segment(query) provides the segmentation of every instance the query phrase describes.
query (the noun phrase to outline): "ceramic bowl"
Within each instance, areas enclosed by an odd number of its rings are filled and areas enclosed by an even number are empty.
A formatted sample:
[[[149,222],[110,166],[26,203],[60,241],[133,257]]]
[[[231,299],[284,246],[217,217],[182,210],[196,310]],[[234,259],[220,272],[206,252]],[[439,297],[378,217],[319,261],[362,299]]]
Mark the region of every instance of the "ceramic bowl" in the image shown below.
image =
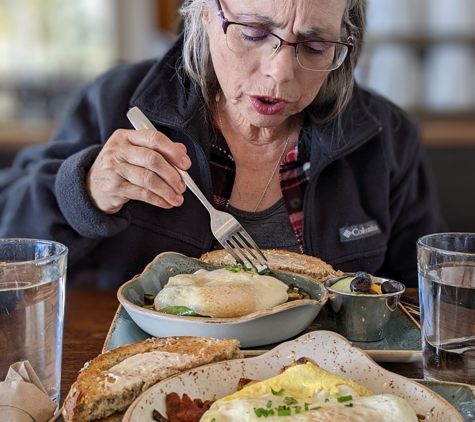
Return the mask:
[[[120,287],[118,291],[118,299],[135,323],[148,334],[157,337],[190,335],[203,337],[224,338],[234,338],[239,340],[243,348],[265,345],[283,341],[297,335],[307,328],[316,317],[327,300],[328,294],[324,286],[304,276],[282,271],[272,271],[271,275],[288,284],[292,284],[302,288],[310,294],[311,299],[296,300],[243,316],[234,318],[210,318],[179,316],[171,315],[144,308],[144,294],[156,295],[172,276],[185,273],[189,274],[203,268],[209,270],[221,268],[180,254],[171,252],[158,255],[145,269],[142,273]]]
[[[135,400],[124,415],[123,422],[151,421],[152,410],[157,409],[162,415],[166,415],[165,395],[174,391],[181,396],[186,393],[192,399],[199,398],[203,400],[218,399],[235,392],[240,378],[263,380],[276,375],[282,367],[302,357],[309,357],[325,370],[351,379],[371,390],[375,394],[393,394],[404,398],[417,414],[425,416],[425,420],[433,422],[464,422],[463,418],[451,404],[428,388],[416,382],[389,371],[379,366],[362,350],[352,345],[339,334],[322,330],[305,334],[294,340],[283,343],[264,354],[257,357],[226,361],[203,366],[166,379],[147,390]]]
[[[374,342],[382,340],[387,336],[389,321],[392,314],[396,309],[400,298],[405,290],[405,286],[401,283],[393,280],[372,276],[372,282],[378,284],[382,283],[389,280],[393,285],[398,287],[398,291],[393,293],[379,294],[360,294],[348,293],[333,289],[332,286],[341,279],[355,276],[350,273],[343,276],[329,279],[325,281],[325,286],[329,293],[328,307],[330,307],[335,319],[337,332],[349,340],[360,342]]]

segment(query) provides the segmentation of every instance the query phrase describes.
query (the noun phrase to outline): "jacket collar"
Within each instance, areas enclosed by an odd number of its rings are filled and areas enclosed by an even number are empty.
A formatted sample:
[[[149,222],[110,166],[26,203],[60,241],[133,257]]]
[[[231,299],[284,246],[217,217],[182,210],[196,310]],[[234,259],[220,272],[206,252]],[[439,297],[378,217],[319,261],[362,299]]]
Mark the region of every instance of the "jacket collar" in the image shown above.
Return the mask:
[[[165,56],[154,64],[135,92],[130,101],[130,107],[138,106],[151,121],[157,124],[174,128],[185,130],[196,140],[203,144],[202,139],[210,139],[212,129],[206,119],[203,111],[205,106],[200,87],[187,77],[181,69],[181,63],[183,43],[183,36],[180,36],[174,45]]]
[[[312,164],[312,174],[317,172],[330,162],[335,160],[343,156],[356,149],[360,146],[379,133],[382,129],[382,122],[371,112],[372,104],[372,96],[355,84],[353,92],[352,98],[339,117],[325,124],[312,124],[308,118],[303,137],[303,141],[309,144],[306,149],[311,152],[309,159]]]
[[[183,36],[180,36],[175,44],[162,60],[155,63],[139,86],[131,99],[130,106],[137,106],[147,115],[152,122],[162,125],[184,130],[203,146],[207,150],[212,134],[212,129],[203,112],[205,106],[200,87],[183,74],[180,68],[181,64],[183,41]],[[358,147],[381,130],[381,123],[371,111],[371,96],[355,84],[352,98],[340,117],[323,125],[312,124],[308,118],[301,141],[308,144],[305,149],[311,152],[311,162],[317,162],[333,160]]]

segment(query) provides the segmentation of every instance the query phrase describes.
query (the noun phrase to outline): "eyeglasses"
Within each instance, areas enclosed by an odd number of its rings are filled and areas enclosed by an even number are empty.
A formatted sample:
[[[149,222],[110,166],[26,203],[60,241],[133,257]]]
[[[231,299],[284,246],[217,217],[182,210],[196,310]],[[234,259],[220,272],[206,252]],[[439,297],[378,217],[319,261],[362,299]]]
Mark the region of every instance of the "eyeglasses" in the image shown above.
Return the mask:
[[[257,59],[268,58],[276,54],[283,45],[294,46],[296,59],[301,67],[307,70],[314,71],[331,71],[337,69],[351,52],[354,46],[354,39],[350,34],[345,42],[321,40],[307,40],[293,43],[286,41],[275,34],[260,28],[236,22],[233,22],[226,19],[219,0],[215,0],[222,28],[225,34],[228,48],[237,54],[244,56],[248,59]]]

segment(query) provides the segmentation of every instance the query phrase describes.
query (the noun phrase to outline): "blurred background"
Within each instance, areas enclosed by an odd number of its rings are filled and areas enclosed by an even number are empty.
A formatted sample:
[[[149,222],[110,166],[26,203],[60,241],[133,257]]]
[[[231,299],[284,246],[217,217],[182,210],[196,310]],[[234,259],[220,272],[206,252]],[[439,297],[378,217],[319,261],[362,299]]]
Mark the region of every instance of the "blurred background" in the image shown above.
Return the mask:
[[[179,32],[180,22],[177,11],[181,0],[47,0],[0,0],[0,167],[8,166],[17,151],[25,145],[46,142],[61,119],[75,91],[109,68],[125,62],[132,62],[163,55]],[[369,0],[367,42],[355,76],[360,83],[389,98],[415,116],[421,124],[423,140],[435,170],[444,214],[452,231],[475,231],[475,201],[470,192],[475,192],[475,0]]]

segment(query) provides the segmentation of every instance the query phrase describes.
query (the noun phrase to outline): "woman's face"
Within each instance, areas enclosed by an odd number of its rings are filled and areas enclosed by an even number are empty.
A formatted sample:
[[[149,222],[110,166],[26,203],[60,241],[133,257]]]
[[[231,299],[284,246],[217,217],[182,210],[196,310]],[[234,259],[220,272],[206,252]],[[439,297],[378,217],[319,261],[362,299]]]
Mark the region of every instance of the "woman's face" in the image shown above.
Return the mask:
[[[274,127],[284,122],[287,118],[300,112],[314,100],[329,72],[305,70],[300,66],[295,56],[295,49],[291,46],[282,46],[278,52],[272,56],[252,57],[231,51],[227,46],[226,38],[217,15],[217,9],[212,9],[204,13],[203,21],[210,40],[210,49],[215,71],[224,95],[235,106],[230,108],[237,118],[257,127]],[[347,0],[242,0],[235,2],[228,0],[221,0],[224,15],[228,20],[262,28],[274,33],[288,42],[295,42],[311,38],[317,38],[335,41],[340,40],[340,32],[343,15]]]

